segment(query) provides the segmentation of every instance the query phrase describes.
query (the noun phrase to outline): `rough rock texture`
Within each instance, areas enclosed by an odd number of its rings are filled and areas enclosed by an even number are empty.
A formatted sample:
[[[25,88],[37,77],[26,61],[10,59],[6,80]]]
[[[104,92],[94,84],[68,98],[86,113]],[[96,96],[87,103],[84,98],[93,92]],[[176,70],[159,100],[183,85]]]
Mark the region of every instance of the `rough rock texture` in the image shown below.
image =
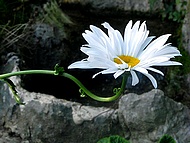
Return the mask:
[[[141,142],[146,143],[153,143],[157,141],[163,134],[168,134],[172,136],[180,143],[186,143],[190,142],[190,113],[189,109],[180,103],[177,103],[171,99],[165,96],[161,90],[153,90],[149,92],[139,95],[131,93],[126,95],[122,97],[119,103],[119,119],[122,124],[123,122],[123,127],[128,127],[130,132],[130,139],[133,143],[137,143]]]
[[[111,134],[117,134],[122,135],[122,130],[119,130],[121,127],[118,121],[117,114],[117,110],[101,107],[97,108],[88,106],[83,106],[82,104],[71,102],[61,99],[57,99],[53,96],[45,94],[30,92],[27,91],[20,86],[21,81],[19,77],[11,77],[11,80],[16,84],[18,93],[23,100],[27,104],[23,105],[16,105],[8,86],[4,83],[0,81],[0,132],[1,130],[0,139],[1,143],[5,142],[24,143],[73,143],[77,142],[84,143],[94,143],[101,138],[108,136]],[[18,70],[17,65],[18,61],[15,55],[6,65],[4,71],[9,72],[6,70],[16,71]]]
[[[19,54],[24,55],[24,59],[26,63],[27,67],[29,65],[31,68],[36,69],[40,67],[42,69],[52,69],[55,65],[56,64],[61,62],[61,60],[65,60],[64,59],[63,55],[68,55],[65,49],[63,42],[62,43],[63,36],[59,34],[59,30],[54,27],[51,25],[43,23],[36,23],[30,26],[33,32],[32,36],[31,36],[29,41],[27,41],[31,44],[26,48],[21,49]],[[21,42],[23,41],[21,40],[20,40]]]
[[[54,143],[61,143],[66,142],[70,143],[79,142],[84,143],[91,142],[95,142],[99,139],[110,134],[118,134],[118,121],[115,115],[116,114],[114,110],[105,108],[83,107],[81,104],[68,102],[69,101],[55,99],[54,97],[42,94],[32,93],[25,92],[23,95],[25,96],[30,93],[31,100],[27,101],[25,106],[18,106],[16,105],[12,106],[12,110],[8,113],[4,120],[4,128],[10,128],[12,133],[19,136],[22,140],[26,140],[31,142]],[[115,122],[112,121],[115,120]]]
[[[147,12],[151,10],[155,11],[163,9],[163,5],[162,0],[157,0],[150,4],[150,0],[145,0],[141,1],[137,0],[61,0],[61,2],[66,3],[79,3],[83,5],[87,5],[87,4],[93,7],[94,8],[100,9],[111,8],[115,8],[120,10],[131,11],[136,11]]]
[[[185,49],[189,54],[190,56],[190,0],[187,0],[186,13],[183,23],[182,28],[182,42],[183,46]],[[186,89],[187,94],[186,95],[187,100],[185,101],[190,101],[188,100],[190,97],[190,73],[189,73],[185,75],[185,84],[187,88]],[[189,63],[188,67],[190,65]]]
[[[163,134],[168,134],[173,136],[180,143],[185,143],[190,142],[190,110],[185,106],[172,100],[165,96],[161,90],[155,90],[139,95],[131,93],[123,96],[120,100],[118,109],[114,109],[103,107],[98,107],[84,106],[79,103],[67,101],[63,99],[57,99],[53,96],[45,94],[30,92],[27,91],[20,86],[21,81],[19,76],[11,77],[11,79],[17,87],[17,91],[26,104],[24,105],[16,105],[8,86],[4,83],[0,81],[0,142],[3,143],[11,142],[18,143],[73,143],[77,142],[84,143],[96,143],[101,138],[111,135],[119,135],[124,136],[133,143],[137,143],[141,142],[146,143],[156,143]],[[14,56],[3,66],[1,66],[4,72],[15,71],[19,70],[17,66],[19,62],[18,57]]]
[[[190,17],[189,19],[190,15],[190,0],[187,0],[187,6],[186,11],[187,9],[186,13],[184,21],[183,20],[182,32],[183,36],[182,34],[183,38],[182,36],[183,40],[183,44],[184,48],[189,52],[190,55]]]

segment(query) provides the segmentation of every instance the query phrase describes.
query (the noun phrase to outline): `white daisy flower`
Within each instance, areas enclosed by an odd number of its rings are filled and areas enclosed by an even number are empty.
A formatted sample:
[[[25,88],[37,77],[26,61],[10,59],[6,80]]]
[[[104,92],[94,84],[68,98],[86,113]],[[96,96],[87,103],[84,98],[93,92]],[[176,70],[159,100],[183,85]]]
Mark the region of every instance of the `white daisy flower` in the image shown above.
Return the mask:
[[[147,71],[152,71],[164,75],[160,70],[153,68],[153,66],[162,66],[179,65],[183,65],[179,62],[171,61],[170,59],[176,56],[182,56],[177,48],[170,45],[172,43],[165,44],[170,35],[168,34],[161,36],[154,40],[153,41],[154,36],[148,37],[149,32],[144,21],[140,26],[140,21],[137,21],[132,27],[132,21],[130,20],[125,29],[124,34],[124,38],[119,31],[114,29],[106,22],[102,24],[108,31],[108,35],[99,28],[95,26],[91,25],[90,26],[91,31],[87,29],[82,35],[88,44],[82,46],[80,50],[88,56],[88,58],[81,60],[83,61],[78,61],[70,65],[68,68],[71,69],[75,68],[86,69],[98,68],[103,70],[93,76],[93,79],[96,75],[100,74],[108,74],[113,73],[115,78],[119,77],[121,75],[126,72],[130,72],[132,76],[132,86],[136,85],[139,81],[139,79],[136,72],[140,72],[149,78],[155,88],[157,88],[157,80]]]

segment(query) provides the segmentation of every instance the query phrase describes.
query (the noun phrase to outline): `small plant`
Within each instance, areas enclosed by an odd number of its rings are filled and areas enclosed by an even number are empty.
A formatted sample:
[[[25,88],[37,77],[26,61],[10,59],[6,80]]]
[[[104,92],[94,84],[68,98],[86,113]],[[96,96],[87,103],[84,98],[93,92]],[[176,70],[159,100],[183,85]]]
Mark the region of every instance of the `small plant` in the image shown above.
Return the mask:
[[[171,1],[166,1],[164,2],[163,0],[164,6],[164,10],[161,10],[161,13],[162,19],[168,19],[178,23],[182,23],[185,16],[186,12],[187,1],[175,0],[169,0]],[[156,4],[157,0],[149,0],[150,7],[151,11],[153,9],[155,4]]]
[[[131,143],[129,141],[122,137],[117,135],[112,135],[114,136],[107,137],[102,139],[97,142],[98,143]]]
[[[3,38],[1,44],[4,48],[9,47],[16,43],[20,40],[24,41],[22,43],[25,41],[25,42],[27,41],[22,39],[26,39],[27,36],[28,38],[29,32],[29,24],[27,23],[23,23],[25,24],[17,24],[13,26],[9,26],[9,24],[3,25],[1,26],[0,24],[0,30],[1,28],[0,35],[4,37]]]
[[[165,136],[162,136],[158,143],[176,143],[176,142],[172,137],[168,135],[163,135]]]
[[[22,0],[0,0],[0,14],[1,12],[0,19],[1,19],[0,24],[1,25],[7,24],[9,21],[10,26],[11,26],[22,23],[26,22],[28,19],[29,14],[30,10],[30,9],[29,5],[25,4],[28,2],[25,0],[26,1]]]
[[[113,135],[113,136],[106,137],[99,140],[97,143],[131,143],[129,141],[122,137],[117,135]],[[160,139],[158,143],[176,143],[176,142],[171,136],[167,135],[163,135]]]
[[[162,18],[164,19],[168,18],[168,19],[178,23],[182,23],[186,13],[186,8],[187,2],[185,1],[175,0],[171,0],[173,1],[164,4],[164,10],[162,12]]]
[[[53,1],[47,2],[48,3],[44,4],[43,9],[40,13],[38,17],[39,21],[41,21],[57,28],[58,28],[60,32],[59,32],[61,37],[64,38],[66,37],[65,33],[65,29],[64,28],[65,24],[73,24],[73,23],[70,19],[60,8],[56,0],[51,0]]]
[[[17,22],[12,22],[16,20],[10,20],[5,24],[0,25],[0,35],[1,47],[0,52],[5,51],[3,50],[13,45],[17,45],[17,47],[22,48],[30,48],[33,41],[32,42],[31,38],[34,33],[34,28],[36,23],[45,23],[52,26],[53,27],[57,28],[61,39],[66,37],[66,34],[64,26],[66,24],[72,24],[71,20],[70,19],[67,15],[63,13],[58,4],[55,0],[46,3],[41,11],[39,11],[39,15],[35,17],[32,20],[27,17],[27,22],[23,23],[24,22],[23,17],[23,13],[20,13],[25,9],[25,5],[26,1],[20,0],[14,0],[14,1],[19,7],[15,6],[14,10],[11,6],[8,7],[9,3],[4,0],[0,0],[0,5],[2,8],[0,7],[0,12],[2,12],[1,19],[7,20],[6,17],[9,13],[13,13],[10,11],[14,11],[13,15],[15,15],[13,19],[17,19]],[[20,10],[23,9],[22,11]]]

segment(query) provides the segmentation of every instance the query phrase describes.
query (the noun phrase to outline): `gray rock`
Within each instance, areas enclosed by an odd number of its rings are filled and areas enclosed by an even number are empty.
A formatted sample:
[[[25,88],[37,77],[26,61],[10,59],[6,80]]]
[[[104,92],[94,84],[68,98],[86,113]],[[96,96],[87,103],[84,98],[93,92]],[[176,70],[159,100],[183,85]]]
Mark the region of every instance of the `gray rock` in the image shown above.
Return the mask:
[[[187,9],[186,13],[185,18],[183,22],[182,29],[182,33],[183,45],[186,50],[190,55],[190,17],[189,19],[190,15],[190,1],[188,0],[187,3],[187,7],[186,11]]]
[[[123,130],[120,130],[121,127],[118,121],[117,110],[109,108],[101,107],[94,108],[96,107],[84,106],[79,103],[71,102],[61,99],[57,99],[53,96],[41,93],[29,92],[21,87],[20,84],[21,81],[19,76],[15,76],[10,79],[15,83],[19,95],[25,103],[25,105],[17,105],[13,99],[11,91],[5,83],[1,82],[0,89],[0,130],[2,127],[2,136],[1,140],[5,142],[42,143],[73,143],[78,142],[82,143],[97,142],[98,140],[111,134],[117,134],[122,135]],[[6,69],[11,69],[9,66],[11,66],[13,71],[18,70],[17,64],[15,64],[15,59],[9,61],[4,68],[7,73]]]
[[[59,2],[68,3],[79,3],[83,5],[87,5],[88,4],[92,6],[93,8],[102,9],[111,8],[115,8],[120,10],[129,11],[135,11],[146,12],[150,11],[150,10],[155,12],[156,11],[163,9],[163,4],[162,0],[152,1],[154,2],[150,4],[150,0],[145,0],[141,1],[137,0],[72,0],[70,1],[66,0],[62,0]]]
[[[30,93],[23,90],[19,90],[19,94],[23,97],[26,104],[21,106],[15,105],[11,107],[12,109],[7,114],[4,119],[4,128],[12,130],[10,131],[18,136],[23,140],[27,140],[32,142],[53,143],[61,143],[66,142],[70,143],[79,142],[84,143],[91,142],[95,142],[99,139],[109,135],[110,134],[122,134],[122,130],[118,132],[119,127],[118,120],[115,115],[117,111],[112,109],[106,108],[98,108],[87,106],[82,106],[81,104],[67,101],[65,100],[57,99],[52,96],[38,93]]]
[[[180,103],[178,103],[167,97],[163,95],[165,94],[160,90],[155,89],[151,91],[140,95],[130,93],[122,97],[119,103],[119,119],[122,124],[123,122],[123,127],[128,127],[130,132],[130,139],[133,143],[137,143],[141,142],[146,143],[154,143],[158,141],[160,137],[164,134],[168,134],[172,136],[180,143],[185,143],[190,142],[190,112],[188,108]]]
[[[131,93],[123,96],[120,100],[118,109],[113,109],[105,107],[97,107],[85,106],[79,103],[67,101],[63,99],[58,99],[51,95],[43,94],[41,93],[29,92],[20,86],[21,80],[19,76],[9,78],[15,83],[19,95],[26,104],[24,105],[16,105],[11,92],[6,83],[0,82],[0,142],[29,143],[73,143],[77,142],[84,143],[95,143],[100,139],[112,135],[117,135],[124,136],[133,143],[157,143],[160,137],[167,133],[172,136],[180,143],[185,143],[190,142],[190,110],[185,106],[172,100],[165,96],[163,92],[155,89],[149,92],[139,95]],[[18,65],[18,58],[15,56],[7,62],[6,66],[2,66],[6,72],[19,70]]]

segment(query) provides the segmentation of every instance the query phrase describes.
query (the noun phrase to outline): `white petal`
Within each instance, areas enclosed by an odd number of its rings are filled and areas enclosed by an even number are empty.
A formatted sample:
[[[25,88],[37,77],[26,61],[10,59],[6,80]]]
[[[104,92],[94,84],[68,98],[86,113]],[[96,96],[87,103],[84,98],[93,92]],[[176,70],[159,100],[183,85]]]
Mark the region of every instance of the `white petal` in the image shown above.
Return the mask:
[[[113,52],[114,50],[115,55],[121,55],[123,52],[123,39],[121,34],[118,30],[114,30],[110,25],[109,23],[105,22],[102,24],[104,27],[104,28],[108,29],[108,33],[110,40],[112,47],[111,45]]]
[[[147,68],[147,69],[160,74],[163,76],[164,76],[164,73],[159,70],[158,70],[154,68],[151,67]]]
[[[137,21],[133,27],[132,29],[131,42],[130,41],[131,45],[130,48],[131,50],[129,54],[132,56],[136,57],[137,53],[138,53],[140,48],[141,48],[141,46],[144,42],[144,41],[147,37],[149,35],[145,34],[147,33],[146,30],[146,26],[145,21],[142,23],[140,27],[139,28],[140,22],[141,21]]]
[[[131,34],[132,21],[131,19],[127,25],[126,25],[124,33],[124,42],[125,46],[123,50],[124,54],[124,55],[128,55],[129,51],[130,46],[129,48],[129,46]]]
[[[145,68],[141,67],[135,67],[134,70],[138,71],[144,74],[148,74],[148,72]]]
[[[114,75],[114,77],[115,79],[121,75],[126,71],[124,70],[118,70]]]
[[[111,46],[110,42],[110,38],[106,35],[108,34],[106,34],[99,28],[95,26],[91,25],[90,28],[96,36],[98,39],[98,40],[105,49],[108,49],[106,48]]]
[[[150,58],[148,57],[152,57],[154,54],[156,50],[157,52],[157,48],[158,49],[164,45],[168,38],[169,38],[170,34],[165,34],[167,35],[163,35],[159,37],[149,44],[146,48],[142,53],[139,58],[144,60]]]
[[[145,47],[152,41],[153,38],[154,40],[155,36],[150,36],[149,38],[148,36],[142,45],[142,47],[146,48]]]
[[[94,77],[91,78],[95,78],[97,75],[102,74],[107,74],[114,73],[118,70],[115,68],[110,69],[112,68],[108,69],[107,69],[99,72],[92,76]]]
[[[156,87],[157,89],[157,82],[155,78],[150,74],[143,74],[148,77],[152,83],[155,89]]]
[[[104,50],[92,48],[82,47],[81,48],[80,50],[84,53],[89,56],[91,55],[96,56],[107,57],[106,54],[106,52]]]
[[[89,56],[88,59],[89,63],[90,62],[89,66],[94,66],[92,67],[98,66],[95,68],[99,68],[97,67],[106,69],[109,68],[115,68],[116,66],[116,64],[112,61],[110,59],[106,59],[103,57],[95,56],[97,57],[91,56]]]
[[[135,72],[131,70],[130,72],[132,76],[132,85],[134,86],[139,83],[139,79],[136,73],[137,72]]]
[[[103,38],[108,39],[108,36],[99,28],[95,26],[91,25],[90,28],[93,32],[94,33],[100,38],[101,37],[105,37]]]
[[[90,56],[87,60],[78,61],[74,63],[73,63],[67,68],[70,69],[76,68],[83,69],[91,69],[96,68],[105,69],[110,67],[114,68],[112,67],[115,67],[115,63],[112,62],[112,61],[104,59],[102,59],[99,57],[95,57]]]
[[[68,65],[68,69],[78,68],[85,69],[89,69],[94,68],[89,66],[89,62],[87,61],[78,61],[74,63],[72,63],[69,67]]]
[[[96,47],[100,47],[105,48],[103,44],[102,46],[102,43],[100,43],[98,38],[95,36],[94,36],[87,34],[83,33],[82,35],[84,38],[88,43],[90,45],[95,45]],[[94,48],[93,46],[91,47]]]
[[[141,48],[137,54],[136,57],[140,58],[140,56],[142,52],[152,40],[155,36],[150,36],[152,37],[147,37],[144,42],[141,46]]]
[[[146,40],[148,36],[149,32],[146,27],[146,25],[145,20],[140,26],[140,21],[137,21],[132,28],[131,30],[131,25],[128,25],[132,23],[128,22],[130,23],[126,26],[124,38],[124,45],[127,49],[128,50],[123,50],[125,55],[129,55],[135,57],[137,57],[142,51],[145,47],[142,46],[144,46],[143,44]]]
[[[102,71],[101,71],[97,73],[92,76],[92,78],[94,78],[98,75],[102,73]]]
[[[122,61],[124,63],[122,64],[117,64],[118,69],[125,70],[129,68],[128,65],[129,64],[127,64]]]
[[[181,63],[174,61],[165,61],[167,62],[157,63],[156,66],[165,66],[178,65],[183,65]]]
[[[138,31],[140,23],[140,21],[137,21],[132,28],[131,33],[131,35],[128,50],[129,48],[128,55],[133,56],[134,47],[137,42],[136,43],[136,39],[138,39],[139,35],[138,36]]]
[[[170,35],[171,37],[171,34],[170,34],[167,34],[163,35],[159,37],[152,42],[151,41],[150,46],[149,44],[147,48],[151,47],[155,47],[158,48],[164,45],[168,39]]]
[[[133,52],[132,56],[137,57],[138,57],[139,54],[145,49],[144,45],[143,45],[147,38],[149,33],[149,31],[145,31],[141,33],[139,33],[139,37],[137,43],[134,48],[134,52]]]
[[[167,44],[163,46],[159,49],[161,50],[155,51],[157,52],[153,55],[156,56],[166,56],[171,58],[175,56],[181,56],[180,51],[175,47],[169,45],[171,44]]]
[[[163,63],[170,60],[171,59],[167,57],[163,57],[162,56],[158,57],[154,57],[149,59],[141,60],[140,58],[140,62],[137,66],[146,68],[152,66],[156,66],[161,63]]]
[[[103,69],[102,74],[107,74],[114,73],[119,70],[116,68],[110,68],[105,70],[104,71]]]

